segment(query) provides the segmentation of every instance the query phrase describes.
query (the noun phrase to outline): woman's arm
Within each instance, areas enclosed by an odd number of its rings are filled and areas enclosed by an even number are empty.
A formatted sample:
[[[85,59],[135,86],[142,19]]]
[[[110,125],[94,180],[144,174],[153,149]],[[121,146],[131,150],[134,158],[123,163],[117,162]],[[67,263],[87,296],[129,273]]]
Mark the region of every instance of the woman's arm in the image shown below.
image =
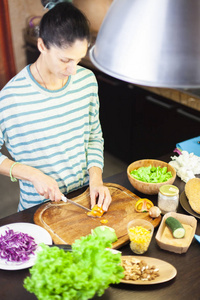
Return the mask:
[[[13,167],[12,166],[14,164],[14,163],[15,162],[6,157],[0,165],[0,174],[7,176],[10,176],[10,171],[11,167],[12,167],[12,172],[12,176],[18,179],[30,181],[34,186],[38,193],[43,196],[47,199],[49,199],[53,201],[60,201],[61,199],[62,194],[59,189],[57,182],[52,178],[51,177],[44,174],[44,173],[37,169],[23,164],[15,164]]]

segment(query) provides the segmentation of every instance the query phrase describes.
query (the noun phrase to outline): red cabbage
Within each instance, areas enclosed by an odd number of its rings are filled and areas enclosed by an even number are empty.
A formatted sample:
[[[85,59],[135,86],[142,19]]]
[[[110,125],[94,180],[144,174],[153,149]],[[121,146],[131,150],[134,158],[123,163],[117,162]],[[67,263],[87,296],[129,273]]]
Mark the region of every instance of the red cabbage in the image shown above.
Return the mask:
[[[0,258],[13,262],[24,262],[30,259],[30,254],[33,254],[37,247],[37,245],[35,242],[34,238],[25,233],[19,232],[13,232],[15,231],[11,229],[7,229],[9,230],[5,231],[5,235],[1,235],[0,238]]]

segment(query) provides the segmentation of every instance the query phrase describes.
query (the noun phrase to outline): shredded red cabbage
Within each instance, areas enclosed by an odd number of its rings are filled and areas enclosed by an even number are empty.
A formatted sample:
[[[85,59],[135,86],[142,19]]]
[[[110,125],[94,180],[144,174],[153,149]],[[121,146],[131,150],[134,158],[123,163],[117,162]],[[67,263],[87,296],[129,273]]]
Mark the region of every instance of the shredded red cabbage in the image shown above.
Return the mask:
[[[6,259],[7,261],[16,262],[24,262],[30,259],[30,254],[33,254],[37,247],[37,245],[35,242],[34,238],[25,233],[19,232],[14,232],[14,230],[10,229],[8,229],[5,233],[5,235],[1,235],[0,238],[0,256],[2,259]]]

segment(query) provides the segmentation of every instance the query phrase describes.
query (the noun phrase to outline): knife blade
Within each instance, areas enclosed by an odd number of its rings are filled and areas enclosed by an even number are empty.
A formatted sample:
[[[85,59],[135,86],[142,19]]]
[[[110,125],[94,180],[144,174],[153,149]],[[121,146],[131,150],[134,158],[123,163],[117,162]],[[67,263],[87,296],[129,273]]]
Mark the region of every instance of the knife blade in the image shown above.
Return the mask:
[[[69,202],[69,203],[77,206],[85,210],[90,211],[92,210],[88,208],[84,206],[83,206],[80,204],[69,199],[65,196],[63,195],[61,198],[61,200],[65,202],[65,203]]]

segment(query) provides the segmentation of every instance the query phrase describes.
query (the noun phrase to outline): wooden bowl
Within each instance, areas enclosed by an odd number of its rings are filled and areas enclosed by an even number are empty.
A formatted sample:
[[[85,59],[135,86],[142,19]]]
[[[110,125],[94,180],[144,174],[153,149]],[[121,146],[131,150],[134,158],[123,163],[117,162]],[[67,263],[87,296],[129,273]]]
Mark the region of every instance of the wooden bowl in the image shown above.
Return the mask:
[[[159,190],[159,188],[163,185],[168,184],[170,185],[174,183],[176,176],[176,172],[174,168],[169,164],[165,162],[157,160],[151,159],[146,159],[142,160],[139,160],[132,163],[128,166],[127,171],[127,175],[130,182],[133,187],[140,192],[144,194],[153,195],[154,195],[158,194]],[[159,183],[149,183],[140,181],[132,177],[130,173],[133,170],[137,169],[141,167],[147,167],[151,165],[156,167],[160,166],[161,168],[166,167],[169,172],[170,170],[172,174],[172,178],[165,182]]]

